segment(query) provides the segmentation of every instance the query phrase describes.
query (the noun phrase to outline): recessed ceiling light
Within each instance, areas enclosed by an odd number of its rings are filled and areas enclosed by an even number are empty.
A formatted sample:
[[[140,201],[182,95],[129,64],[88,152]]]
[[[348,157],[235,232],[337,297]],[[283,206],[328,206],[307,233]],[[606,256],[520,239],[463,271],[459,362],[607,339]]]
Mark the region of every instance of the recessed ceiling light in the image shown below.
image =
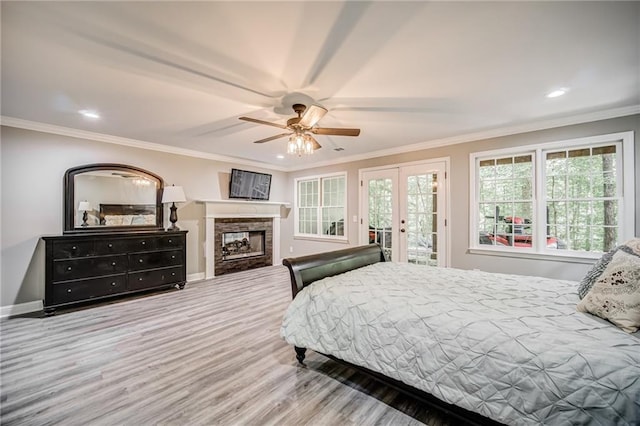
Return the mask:
[[[568,89],[565,88],[561,88],[550,92],[545,96],[548,98],[553,98],[561,96],[567,93]]]
[[[280,159],[284,159],[285,157],[285,156],[280,154],[276,156],[278,157],[276,158]]]
[[[90,110],[80,110],[79,113],[85,117],[87,118],[94,119],[98,119],[101,117],[100,116],[96,111]]]

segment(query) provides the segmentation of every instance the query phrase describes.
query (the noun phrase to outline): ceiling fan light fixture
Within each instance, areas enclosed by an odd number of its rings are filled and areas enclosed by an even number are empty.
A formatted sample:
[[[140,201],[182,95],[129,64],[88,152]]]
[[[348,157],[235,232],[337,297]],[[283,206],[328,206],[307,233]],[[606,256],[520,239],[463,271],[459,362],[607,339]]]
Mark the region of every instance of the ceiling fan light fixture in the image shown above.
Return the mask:
[[[287,153],[293,155],[302,156],[303,154],[308,155],[313,154],[314,150],[313,147],[313,143],[311,139],[308,135],[299,133],[290,137],[287,147]]]

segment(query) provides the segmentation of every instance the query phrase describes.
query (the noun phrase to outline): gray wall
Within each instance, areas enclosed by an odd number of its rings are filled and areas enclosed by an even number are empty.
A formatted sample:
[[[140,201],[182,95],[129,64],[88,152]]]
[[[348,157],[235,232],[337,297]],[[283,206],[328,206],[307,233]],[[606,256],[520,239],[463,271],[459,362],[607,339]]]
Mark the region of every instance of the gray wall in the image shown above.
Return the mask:
[[[44,298],[44,247],[39,238],[44,235],[61,235],[63,230],[63,176],[67,169],[84,164],[108,162],[133,165],[160,175],[167,185],[175,184],[183,186],[187,200],[227,198],[228,174],[232,167],[273,173],[271,199],[286,201],[288,196],[286,174],[250,166],[220,162],[68,137],[2,126],[1,131],[0,153],[1,167],[1,256],[0,307],[40,300]],[[205,273],[204,245],[204,204],[188,202],[178,205],[178,225],[187,231],[187,274]],[[169,211],[165,206],[165,221],[168,225]]]
[[[289,174],[289,186],[293,187],[295,178],[347,170],[348,176],[348,245],[358,245],[358,227],[350,221],[351,217],[358,213],[358,173],[359,169],[444,157],[450,157],[451,221],[450,225],[451,237],[451,266],[466,269],[479,269],[492,272],[500,272],[527,275],[537,275],[561,279],[579,280],[589,268],[590,264],[515,258],[509,258],[468,253],[469,237],[469,153],[529,144],[534,144],[625,131],[635,131],[635,170],[640,169],[640,150],[639,145],[640,115],[625,117],[514,135],[378,158],[299,171]],[[282,225],[282,256],[297,256],[347,247],[345,243],[330,243],[293,238],[293,213]],[[640,211],[640,173],[635,173],[635,198],[636,212]],[[636,214],[636,235],[640,234],[640,216]],[[357,143],[356,139],[349,143]]]
[[[348,174],[348,218],[358,214],[358,169],[443,157],[450,157],[451,213],[451,265],[460,268],[545,276],[578,280],[590,266],[585,264],[510,258],[468,254],[469,174],[469,153],[506,147],[624,131],[640,131],[640,115],[590,123],[473,142],[289,173],[164,153],[123,146],[6,127],[1,128],[0,150],[1,172],[1,221],[0,307],[40,300],[44,297],[44,255],[40,237],[44,235],[60,235],[63,228],[63,174],[69,168],[88,163],[109,162],[134,165],[158,174],[164,178],[165,183],[183,186],[188,200],[226,198],[227,174],[233,166],[273,174],[271,200],[293,202],[293,178],[346,170]],[[204,208],[202,204],[189,202],[180,206],[178,213],[181,228],[189,230],[187,274],[196,274],[205,272],[204,243]],[[304,255],[358,244],[358,228],[349,220],[348,243],[327,243],[293,238],[293,214],[288,213],[281,221],[281,253],[283,257]],[[636,172],[636,211],[640,211],[640,175]],[[640,165],[640,149],[636,138],[635,164],[637,170]],[[640,217],[636,216],[636,236],[640,231]]]

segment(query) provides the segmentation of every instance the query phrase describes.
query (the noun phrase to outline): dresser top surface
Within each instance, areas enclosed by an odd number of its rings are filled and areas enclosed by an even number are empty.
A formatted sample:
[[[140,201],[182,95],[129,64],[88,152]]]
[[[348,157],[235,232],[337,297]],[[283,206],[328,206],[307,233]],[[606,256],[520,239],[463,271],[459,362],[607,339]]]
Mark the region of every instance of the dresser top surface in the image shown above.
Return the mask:
[[[44,240],[58,240],[81,239],[95,239],[118,238],[154,237],[158,237],[174,235],[186,235],[187,230],[182,230],[172,231],[162,230],[158,231],[154,230],[155,231],[139,231],[117,232],[111,232],[107,233],[103,232],[93,233],[72,233],[60,235],[49,235],[40,237]]]

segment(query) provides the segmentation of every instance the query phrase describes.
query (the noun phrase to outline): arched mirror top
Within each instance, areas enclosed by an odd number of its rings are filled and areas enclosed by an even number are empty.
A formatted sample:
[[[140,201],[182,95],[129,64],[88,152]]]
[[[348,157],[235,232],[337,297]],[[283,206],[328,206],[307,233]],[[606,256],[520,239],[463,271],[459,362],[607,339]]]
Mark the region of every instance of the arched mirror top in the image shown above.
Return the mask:
[[[102,232],[145,230],[161,230],[163,226],[163,212],[161,199],[164,182],[160,176],[140,168],[120,164],[100,163],[71,168],[65,174],[64,182],[65,192],[65,233]]]

